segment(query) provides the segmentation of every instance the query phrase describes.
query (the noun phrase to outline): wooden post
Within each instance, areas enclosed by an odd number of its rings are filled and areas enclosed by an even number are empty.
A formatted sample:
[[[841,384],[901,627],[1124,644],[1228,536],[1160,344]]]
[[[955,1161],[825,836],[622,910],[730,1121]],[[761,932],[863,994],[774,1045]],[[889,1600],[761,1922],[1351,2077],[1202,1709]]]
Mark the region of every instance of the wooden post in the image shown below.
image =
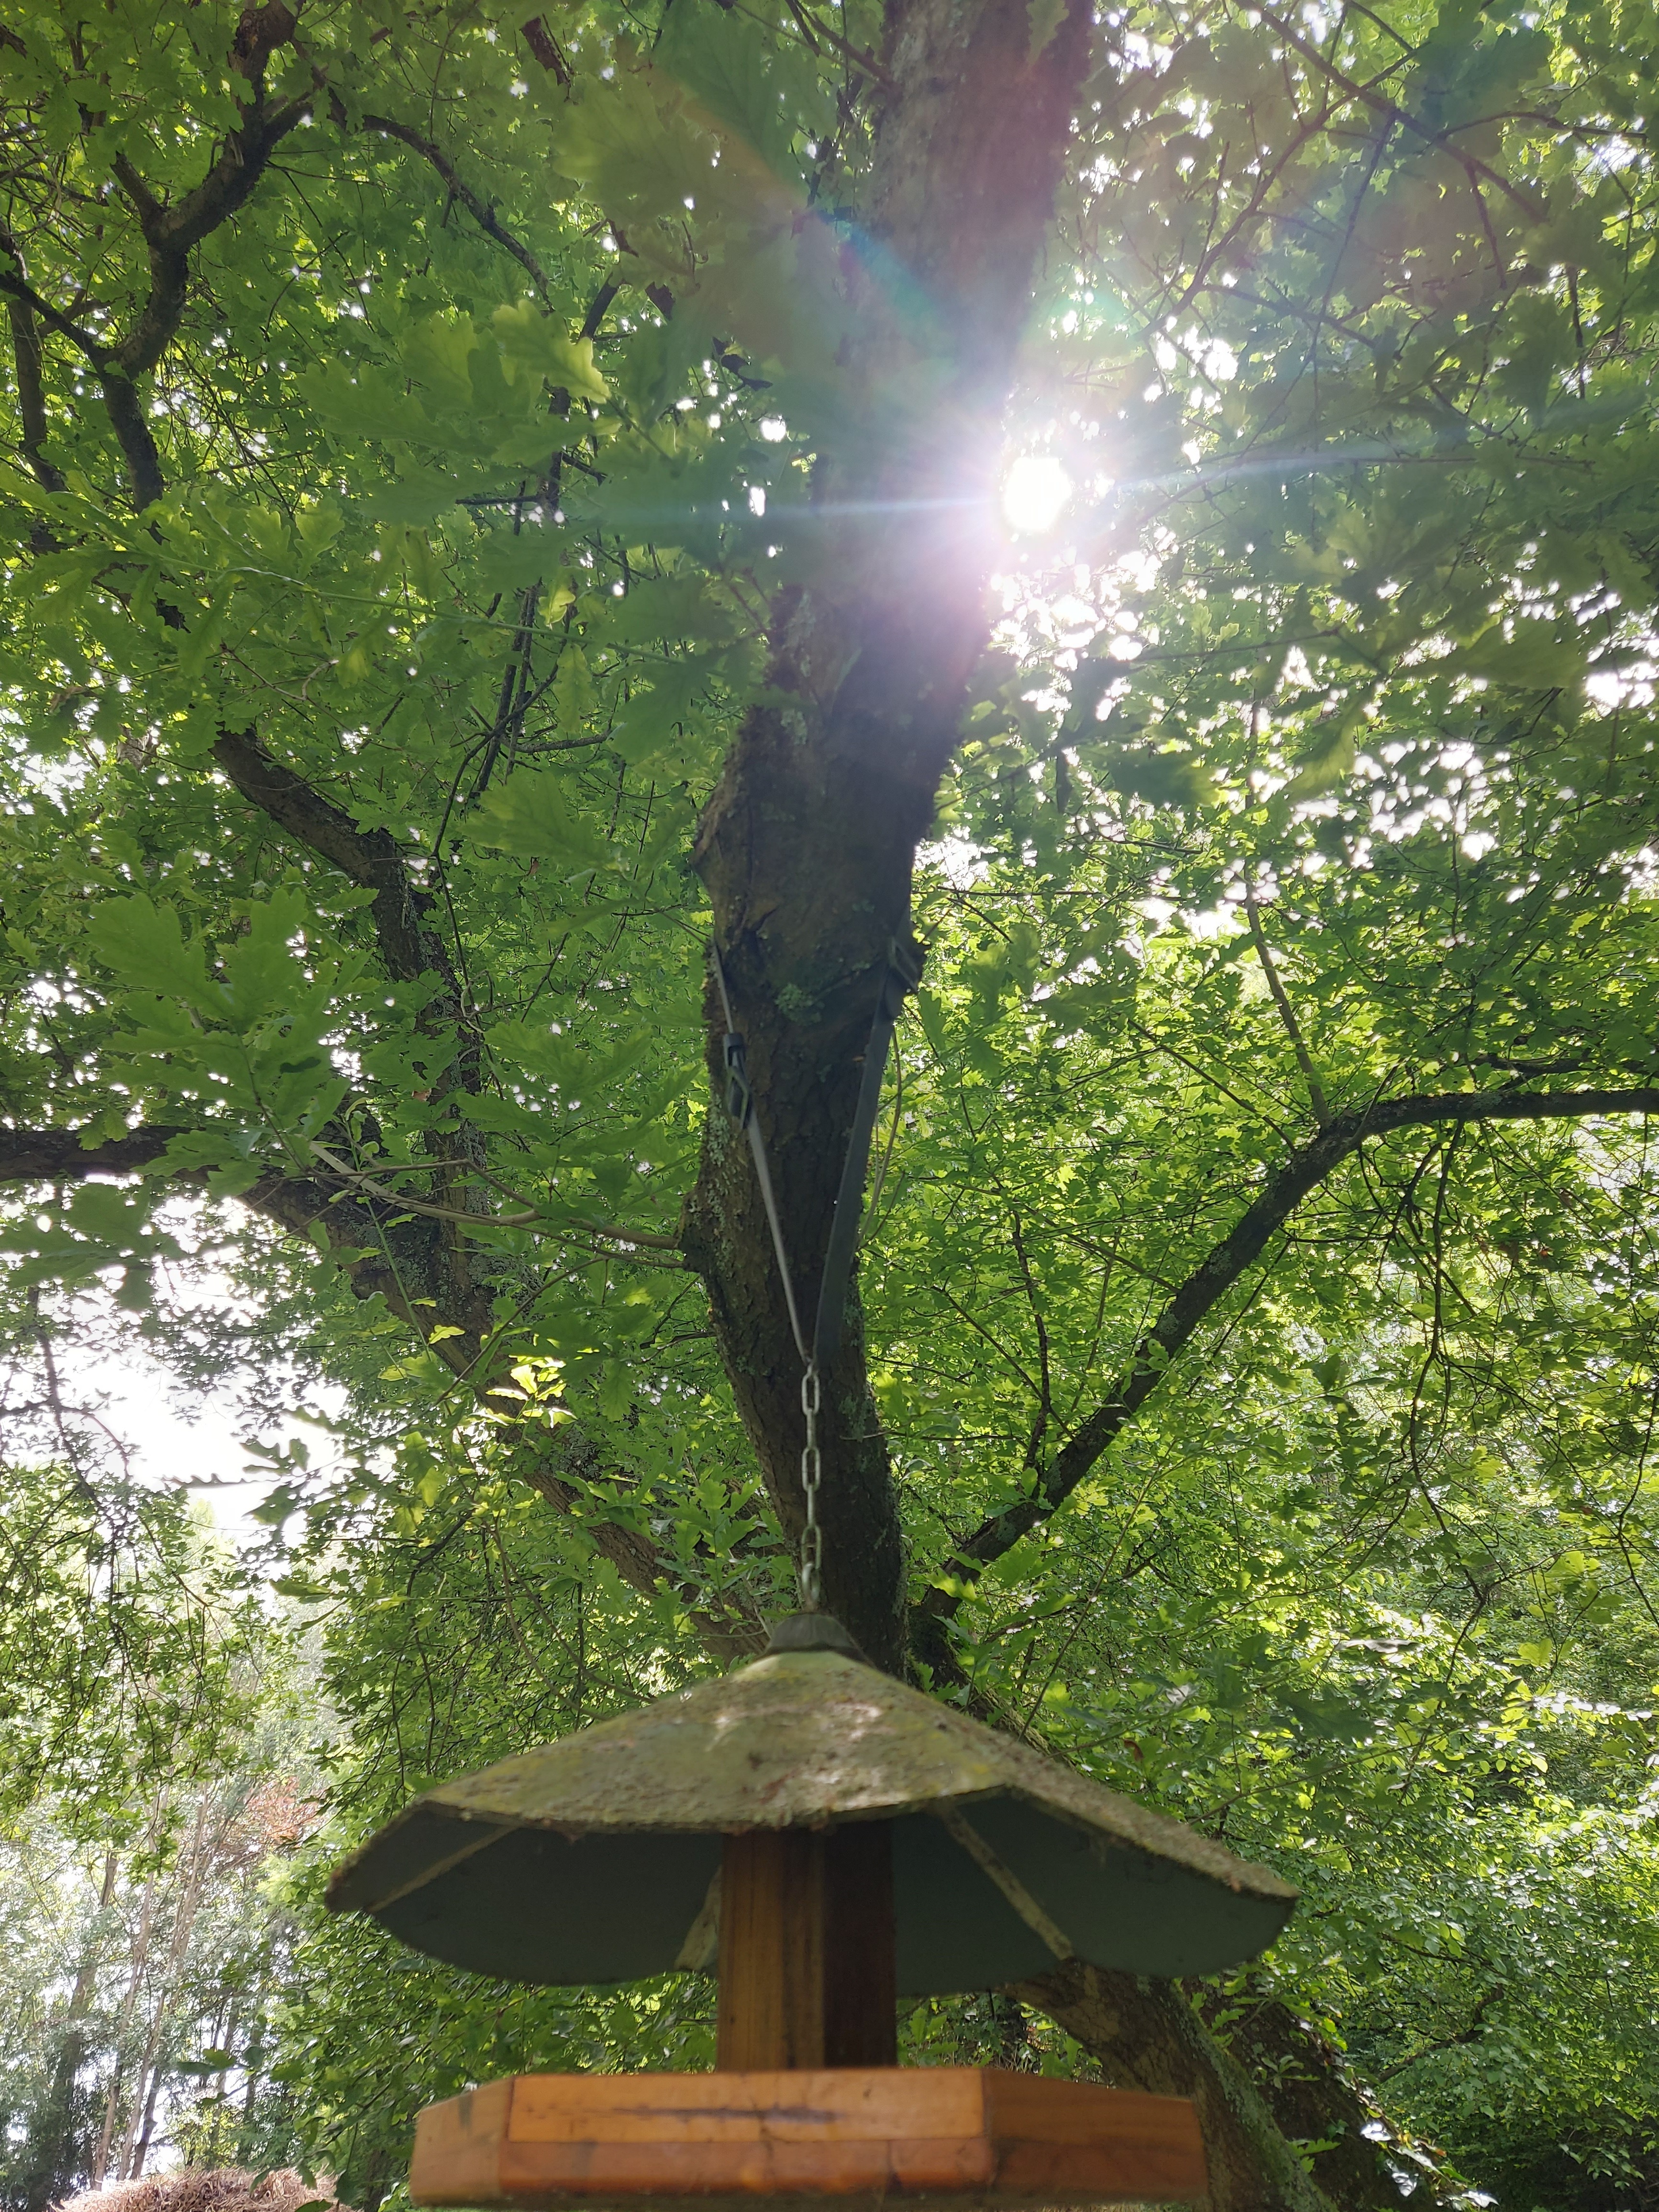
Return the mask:
[[[723,2071],[894,2065],[896,2062],[895,1955],[890,1827],[884,1820],[850,1823],[824,1830],[754,1831],[726,1838],[721,1871],[719,1957],[718,2067]]]

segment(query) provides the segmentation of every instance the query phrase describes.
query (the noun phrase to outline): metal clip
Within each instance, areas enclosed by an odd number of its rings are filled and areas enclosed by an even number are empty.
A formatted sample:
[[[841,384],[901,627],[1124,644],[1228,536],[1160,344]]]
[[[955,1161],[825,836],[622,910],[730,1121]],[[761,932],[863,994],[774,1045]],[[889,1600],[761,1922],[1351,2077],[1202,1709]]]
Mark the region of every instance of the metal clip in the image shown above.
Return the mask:
[[[740,1034],[728,1030],[724,1036],[724,1060],[726,1073],[726,1104],[728,1114],[740,1127],[747,1127],[753,1109],[753,1097],[746,1072],[744,1040]]]

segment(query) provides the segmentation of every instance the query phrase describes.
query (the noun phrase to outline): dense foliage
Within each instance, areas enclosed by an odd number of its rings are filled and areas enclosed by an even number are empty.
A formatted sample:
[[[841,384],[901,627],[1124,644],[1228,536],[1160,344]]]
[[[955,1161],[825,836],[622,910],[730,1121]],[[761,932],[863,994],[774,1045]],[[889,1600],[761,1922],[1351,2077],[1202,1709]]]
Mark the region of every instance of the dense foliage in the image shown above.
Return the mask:
[[[65,1419],[72,1468],[0,1469],[10,1571],[6,1589],[6,1798],[0,1820],[0,1935],[8,1964],[0,2000],[0,2200],[10,2212],[42,2212],[76,2179],[92,2185],[137,2174],[162,2141],[223,2154],[264,2128],[258,2063],[263,2017],[283,1982],[288,1924],[269,1881],[273,1858],[294,1849],[315,1811],[301,1802],[307,1758],[300,1641],[267,1619],[199,1514],[87,1466],[85,1439]],[[240,2075],[234,2105],[225,2089],[233,2062]]]
[[[1291,1875],[1306,1902],[1264,1968],[1188,1996],[1249,2075],[1274,2146],[1218,2153],[1217,2204],[1381,2205],[1436,2164],[1525,2212],[1640,2206],[1659,2184],[1659,1949],[1650,1766],[1659,1683],[1655,952],[1656,222],[1646,128],[1659,19],[1642,6],[1139,4],[574,5],[523,22],[488,5],[22,3],[1,29],[6,305],[0,1128],[13,1401],[0,1700],[22,1747],[0,1782],[8,1853],[47,1869],[50,1908],[1,1877],[0,1911],[60,1929],[15,2000],[7,2188],[31,2212],[161,2100],[188,2149],[333,2166],[360,2205],[394,2187],[416,2106],[514,2064],[708,2063],[707,1991],[486,1990],[318,1914],[321,1866],[417,1787],[730,1663],[789,1597],[800,1514],[796,1360],[747,1152],[720,1102],[719,943],[804,1290],[817,1281],[875,989],[926,951],[894,1048],[847,1346],[830,1380],[826,1577],[875,1654]],[[191,1388],[325,1407],[330,1449],[270,1447],[263,1626],[172,1503],[131,1482],[56,1386],[52,1346],[94,1327],[143,1333]],[[1043,1988],[925,2008],[909,2047],[1137,2077],[1138,2056]],[[159,1991],[131,1963],[158,1881],[184,1947]],[[307,1622],[320,1674],[295,1708],[277,1616]],[[321,1826],[258,1827],[277,1787],[327,1795]]]

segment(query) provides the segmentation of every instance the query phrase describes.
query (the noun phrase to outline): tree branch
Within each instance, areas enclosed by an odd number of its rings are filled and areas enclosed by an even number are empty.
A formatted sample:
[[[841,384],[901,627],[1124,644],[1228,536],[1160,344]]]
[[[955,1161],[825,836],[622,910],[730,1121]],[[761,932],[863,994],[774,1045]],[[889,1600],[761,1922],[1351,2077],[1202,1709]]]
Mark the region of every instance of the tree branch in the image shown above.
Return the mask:
[[[658,1598],[665,1582],[685,1603],[707,1650],[726,1665],[755,1656],[766,1645],[767,1630],[757,1607],[738,1597],[726,1613],[714,1613],[694,1582],[675,1572],[647,1536],[621,1523],[594,1518],[591,1486],[605,1479],[598,1449],[568,1424],[556,1432],[556,1453],[530,1459],[516,1470],[556,1511],[580,1522],[627,1583],[648,1598]]]
[[[0,290],[10,300],[24,303],[33,315],[73,343],[94,367],[100,368],[108,357],[108,351],[93,337],[38,293],[22,274],[22,256],[17,242],[9,231],[0,231],[0,246],[18,266],[15,275],[0,269]]]
[[[49,427],[44,397],[41,348],[33,311],[28,301],[15,295],[8,297],[7,306],[12,336],[21,432],[21,447],[38,482],[49,492],[57,493],[65,489],[63,475],[45,454],[44,447]]]
[[[320,1221],[334,1249],[354,1255],[342,1263],[357,1296],[383,1295],[389,1307],[425,1339],[431,1313],[415,1301],[444,1294],[443,1317],[462,1331],[435,1348],[459,1374],[477,1364],[491,1328],[488,1297],[476,1292],[470,1311],[459,1310],[444,1267],[443,1239],[422,1222],[402,1219],[410,1210],[396,1193],[372,1203],[343,1195],[332,1183],[273,1170],[241,1194],[242,1203],[293,1233],[308,1237]],[[95,1176],[133,1175],[161,1162],[181,1127],[144,1127],[88,1146],[76,1128],[0,1130],[0,1184],[83,1182]],[[186,1185],[200,1185],[203,1170],[179,1168],[173,1178]]]
[[[356,1296],[365,1300],[377,1295],[424,1342],[434,1320],[459,1332],[429,1346],[456,1375],[475,1387],[484,1379],[481,1370],[494,1331],[489,1297],[485,1289],[457,1274],[447,1239],[440,1225],[406,1217],[411,1209],[395,1198],[375,1204],[342,1195],[336,1185],[276,1169],[240,1194],[242,1203],[287,1231],[308,1239],[319,1224]]]
[[[353,882],[375,893],[372,911],[381,957],[394,980],[409,981],[434,971],[443,978],[459,1010],[459,994],[447,946],[425,920],[434,902],[410,881],[404,856],[386,830],[362,830],[348,814],[270,753],[253,730],[222,732],[212,750],[215,761],[240,794],[293,838],[329,862]]]
[[[356,1297],[378,1297],[470,1389],[478,1391],[489,1378],[489,1352],[495,1333],[488,1292],[479,1286],[459,1304],[446,1240],[396,1193],[364,1199],[343,1194],[330,1182],[273,1169],[240,1194],[240,1203],[291,1234],[311,1239],[320,1224]],[[515,1454],[515,1471],[558,1511],[580,1521],[599,1550],[641,1594],[655,1597],[665,1580],[687,1605],[710,1652],[724,1662],[754,1655],[765,1643],[765,1629],[756,1607],[738,1597],[725,1613],[712,1611],[697,1584],[673,1572],[647,1534],[603,1517],[586,1487],[602,1475],[596,1449],[572,1431],[562,1430],[551,1460],[541,1437]],[[0,1184],[84,1182],[96,1176],[134,1174],[159,1162],[180,1129],[165,1127],[135,1130],[88,1148],[76,1129],[0,1130]],[[178,1183],[200,1188],[204,1170],[176,1170]],[[431,1339],[434,1321],[458,1333]]]
[[[409,125],[384,116],[365,114],[362,119],[364,126],[393,138],[420,154],[434,168],[454,198],[463,204],[485,234],[503,247],[526,270],[544,302],[550,296],[550,283],[536,256],[498,220],[492,204],[485,202],[465,182],[441,149]]]
[[[72,1127],[35,1130],[0,1129],[0,1183],[25,1182],[79,1182],[100,1175],[125,1175],[138,1171],[160,1158],[173,1139],[184,1132],[175,1127],[143,1127],[87,1146],[84,1132]]]
[[[574,82],[574,74],[568,59],[540,16],[534,16],[520,26],[520,33],[533,56],[544,69],[552,74],[562,87],[568,89]]]
[[[441,987],[419,1009],[416,1026],[428,1036],[453,1030],[459,1049],[432,1090],[434,1103],[453,1092],[475,1097],[483,1079],[483,1044],[445,940],[427,920],[434,900],[414,884],[400,848],[385,830],[362,830],[347,813],[267,751],[254,731],[222,732],[213,748],[215,761],[240,793],[277,826],[374,895],[371,909],[382,960],[389,975],[400,981],[435,975]],[[468,1215],[480,1213],[475,1171],[483,1164],[483,1136],[464,1119],[454,1135],[456,1148],[471,1157],[464,1164],[435,1158],[430,1168],[444,1200],[432,1227],[441,1241],[448,1277],[447,1300],[470,1315],[483,1299],[465,1226]]]
[[[473,1278],[461,1237],[471,1216],[459,1207],[427,1207],[395,1193],[358,1199],[340,1197],[337,1186],[273,1174],[243,1194],[243,1202],[301,1235],[320,1220],[334,1244],[356,1247],[362,1255],[344,1263],[355,1292],[365,1297],[377,1293],[424,1340],[434,1317],[462,1330],[431,1348],[473,1389],[484,1382],[491,1329],[489,1295]],[[464,1039],[457,1079],[468,1090],[476,1087],[482,1057],[477,1033],[465,1012],[448,949],[425,920],[434,901],[411,883],[404,854],[385,830],[362,830],[343,811],[270,753],[252,730],[222,733],[214,748],[215,761],[240,794],[285,832],[376,896],[371,908],[387,971],[402,981],[435,972],[446,986],[422,1019],[456,1022]],[[756,1615],[718,1616],[699,1606],[694,1587],[678,1581],[647,1536],[584,1513],[585,1493],[539,1456],[526,1454],[518,1470],[557,1510],[583,1519],[597,1546],[631,1586],[653,1595],[665,1577],[690,1605],[708,1648],[720,1659],[751,1655],[765,1640]],[[471,1164],[439,1162],[432,1169],[467,1179]],[[388,1223],[410,1212],[417,1217],[392,1231]],[[566,1452],[584,1448],[566,1438]]]
[[[1255,897],[1247,883],[1243,896],[1253,942],[1270,992],[1290,1039],[1306,1085],[1316,1123],[1322,1128],[1332,1118],[1325,1095],[1296,1016],[1282,985],[1260,921]]]
[[[127,465],[135,505],[141,512],[163,497],[167,485],[160,453],[135,385],[129,376],[110,366],[100,371],[106,410]]]
[[[1492,2004],[1504,1993],[1501,1986],[1486,1991],[1474,2005],[1466,2028],[1423,2045],[1406,2057],[1382,2069],[1374,2078],[1378,2087],[1431,2055],[1483,2040],[1486,2016]]]
[[[137,380],[153,371],[178,331],[186,303],[191,254],[195,246],[237,212],[254,191],[277,144],[311,112],[311,93],[269,108],[264,97],[264,66],[271,51],[291,40],[295,21],[279,0],[246,14],[233,51],[233,66],[250,80],[253,98],[240,110],[241,127],[228,134],[208,173],[176,205],[169,206],[153,192],[125,153],[112,162],[116,180],[136,216],[149,258],[150,289],[137,319],[125,337],[106,348],[53,313],[52,321],[84,350],[100,374],[108,416],[128,468],[135,503],[141,510],[162,496],[166,487],[160,454],[137,391]]]
[[[1340,70],[1320,49],[1268,7],[1258,7],[1259,18],[1305,62],[1349,97],[1387,118],[1425,143],[1443,152],[1461,167],[1472,183],[1478,175],[1501,192],[1534,223],[1542,221],[1545,211],[1532,196],[1480,159],[1446,143],[1446,134],[1435,132],[1370,85],[1359,83]]]
[[[790,10],[807,45],[816,52],[818,41],[842,57],[884,91],[891,94],[897,89],[894,78],[872,55],[856,47],[838,33],[815,16],[809,16],[797,0],[787,0]]]
[[[1396,1097],[1334,1117],[1274,1174],[1226,1237],[1216,1244],[1173,1293],[1108,1397],[1078,1427],[1055,1457],[1034,1495],[984,1521],[943,1569],[957,1587],[931,1589],[915,1610],[919,1643],[934,1656],[942,1651],[936,1629],[957,1613],[966,1589],[989,1565],[1064,1504],[1156,1389],[1174,1359],[1226,1291],[1254,1265],[1294,1209],[1368,1139],[1411,1127],[1659,1113],[1659,1085],[1524,1094],[1511,1090]]]

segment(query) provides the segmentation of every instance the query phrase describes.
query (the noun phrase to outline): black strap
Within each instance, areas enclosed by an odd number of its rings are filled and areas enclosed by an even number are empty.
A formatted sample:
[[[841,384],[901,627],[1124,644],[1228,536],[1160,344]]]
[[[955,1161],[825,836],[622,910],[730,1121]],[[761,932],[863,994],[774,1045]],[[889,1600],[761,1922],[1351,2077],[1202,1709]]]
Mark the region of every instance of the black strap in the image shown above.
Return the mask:
[[[888,1054],[902,1000],[919,975],[895,941],[890,941],[863,1066],[860,1091],[832,1218],[810,1344],[803,1329],[763,1136],[747,1073],[744,1037],[737,1032],[719,947],[710,946],[726,1024],[724,1048],[727,1110],[746,1130],[782,1284],[793,1339],[805,1364],[821,1369],[831,1363],[841,1344],[847,1292],[862,1217],[864,1185]]]

